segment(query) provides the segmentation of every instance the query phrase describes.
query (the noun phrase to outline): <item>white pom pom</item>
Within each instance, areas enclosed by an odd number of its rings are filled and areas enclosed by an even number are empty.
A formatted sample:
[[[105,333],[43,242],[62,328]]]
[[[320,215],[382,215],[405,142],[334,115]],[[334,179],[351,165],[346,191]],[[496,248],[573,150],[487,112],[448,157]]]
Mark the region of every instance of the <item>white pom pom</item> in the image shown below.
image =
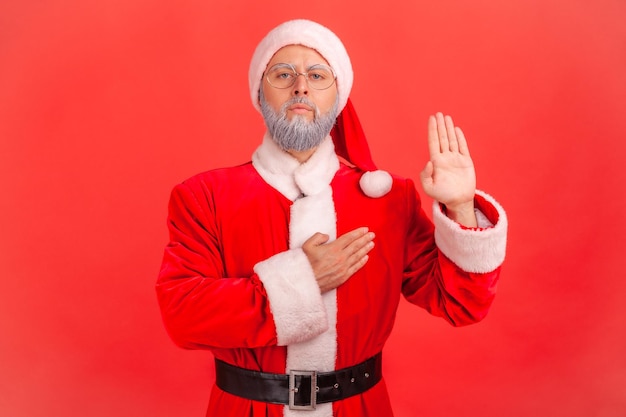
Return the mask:
[[[388,172],[381,170],[374,171],[370,171],[366,172],[362,175],[359,183],[362,190],[368,196],[374,198],[382,197],[390,191],[392,187],[392,177]]]

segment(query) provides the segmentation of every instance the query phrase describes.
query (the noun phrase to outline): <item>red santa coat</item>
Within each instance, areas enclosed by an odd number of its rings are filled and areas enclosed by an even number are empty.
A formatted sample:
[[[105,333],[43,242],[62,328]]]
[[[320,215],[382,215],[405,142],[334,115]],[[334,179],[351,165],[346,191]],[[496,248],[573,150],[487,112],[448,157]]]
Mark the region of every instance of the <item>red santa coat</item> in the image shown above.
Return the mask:
[[[170,198],[168,224],[170,235],[157,285],[157,293],[166,328],[176,344],[187,349],[210,349],[216,358],[237,366],[262,372],[285,373],[291,369],[327,371],[356,365],[381,351],[393,327],[400,296],[457,326],[477,322],[485,316],[493,300],[506,240],[506,215],[492,197],[477,191],[476,204],[485,230],[466,230],[450,220],[435,205],[434,224],[424,214],[413,181],[393,176],[393,188],[379,199],[365,196],[358,185],[363,172],[340,162],[328,137],[307,163],[300,165],[266,137],[249,164],[198,174],[176,187]],[[377,235],[367,264],[340,287],[321,296],[311,268],[300,245],[315,232],[329,233],[331,239],[364,225]],[[261,403],[227,394],[214,385],[207,416],[294,416],[298,414],[314,417],[392,416],[384,380],[363,394],[328,404],[319,404],[314,411],[292,411],[281,405]]]

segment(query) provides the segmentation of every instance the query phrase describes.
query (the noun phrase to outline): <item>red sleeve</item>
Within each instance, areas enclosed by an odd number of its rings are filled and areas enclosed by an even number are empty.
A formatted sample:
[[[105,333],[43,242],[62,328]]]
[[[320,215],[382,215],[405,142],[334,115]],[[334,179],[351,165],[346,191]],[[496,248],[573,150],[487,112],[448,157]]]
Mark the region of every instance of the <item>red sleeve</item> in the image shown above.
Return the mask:
[[[165,251],[156,287],[157,296],[165,326],[175,343],[182,347],[191,349],[215,347],[224,348],[269,346],[276,344],[276,330],[264,287],[256,274],[243,277],[225,277],[219,239],[210,198],[202,198],[202,205],[188,185],[182,184],[173,189],[169,203],[168,226],[170,238]]]
[[[439,250],[434,235],[435,228],[420,206],[420,201],[412,182],[407,189],[407,204],[411,219],[408,226],[405,257],[406,263],[402,291],[408,301],[424,308],[432,314],[443,318],[453,325],[460,326],[478,322],[485,317],[493,301],[501,267],[491,268],[486,272],[474,273],[465,271]],[[471,234],[483,233],[479,230],[468,230],[458,227],[458,233]],[[460,243],[464,245],[472,241],[467,238]],[[476,238],[484,239],[484,235]]]

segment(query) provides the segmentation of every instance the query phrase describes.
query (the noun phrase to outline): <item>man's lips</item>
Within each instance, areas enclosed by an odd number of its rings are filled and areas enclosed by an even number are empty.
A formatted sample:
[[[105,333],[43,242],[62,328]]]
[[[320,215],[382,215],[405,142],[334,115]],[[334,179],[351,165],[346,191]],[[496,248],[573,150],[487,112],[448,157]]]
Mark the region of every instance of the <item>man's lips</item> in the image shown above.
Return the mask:
[[[312,108],[304,104],[296,104],[291,106],[290,107],[289,105],[288,110],[293,112],[296,113],[306,113],[312,111]]]

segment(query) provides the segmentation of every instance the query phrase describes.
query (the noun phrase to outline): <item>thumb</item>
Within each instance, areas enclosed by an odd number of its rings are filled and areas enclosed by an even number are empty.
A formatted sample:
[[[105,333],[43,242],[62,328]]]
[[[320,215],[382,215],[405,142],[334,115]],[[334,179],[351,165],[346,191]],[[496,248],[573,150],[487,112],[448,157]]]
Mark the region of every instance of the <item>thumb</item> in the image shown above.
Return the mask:
[[[317,232],[312,236],[304,242],[303,247],[319,246],[329,241],[329,235]]]
[[[420,179],[423,187],[429,186],[431,185],[433,181],[433,177],[434,167],[432,161],[428,161],[423,170],[421,171],[420,175]]]

